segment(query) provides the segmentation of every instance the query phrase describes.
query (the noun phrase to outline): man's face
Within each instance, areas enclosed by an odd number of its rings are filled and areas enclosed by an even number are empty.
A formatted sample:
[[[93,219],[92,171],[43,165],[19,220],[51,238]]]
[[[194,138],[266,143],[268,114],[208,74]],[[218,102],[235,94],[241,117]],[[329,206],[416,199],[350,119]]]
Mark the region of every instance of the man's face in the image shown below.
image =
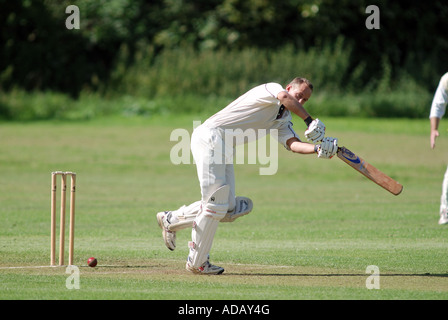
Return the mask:
[[[288,85],[286,88],[290,95],[294,97],[300,104],[304,105],[309,98],[311,97],[312,91],[308,86],[307,84],[303,83],[299,85]]]

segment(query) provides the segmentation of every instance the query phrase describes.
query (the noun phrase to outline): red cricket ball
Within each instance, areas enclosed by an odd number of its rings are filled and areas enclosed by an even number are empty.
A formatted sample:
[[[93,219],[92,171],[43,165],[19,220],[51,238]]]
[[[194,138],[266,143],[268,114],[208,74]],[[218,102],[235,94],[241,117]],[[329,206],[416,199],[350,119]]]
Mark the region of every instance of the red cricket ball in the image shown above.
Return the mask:
[[[93,257],[90,257],[87,262],[88,266],[93,267],[95,267],[97,264],[97,259]]]

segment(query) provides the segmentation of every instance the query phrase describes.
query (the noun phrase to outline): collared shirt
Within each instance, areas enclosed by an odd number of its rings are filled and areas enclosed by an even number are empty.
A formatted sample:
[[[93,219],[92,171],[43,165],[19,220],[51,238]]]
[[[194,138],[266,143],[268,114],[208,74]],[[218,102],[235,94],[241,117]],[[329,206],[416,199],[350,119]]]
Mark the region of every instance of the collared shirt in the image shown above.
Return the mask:
[[[226,134],[233,133],[234,141],[234,145],[242,144],[261,137],[266,134],[272,133],[272,130],[277,130],[274,136],[282,144],[288,149],[286,143],[290,138],[298,136],[292,128],[292,117],[290,111],[283,107],[277,97],[281,91],[286,91],[279,83],[267,83],[258,86],[250,90],[235,100],[205,121],[203,125],[210,128],[218,128],[226,131]]]

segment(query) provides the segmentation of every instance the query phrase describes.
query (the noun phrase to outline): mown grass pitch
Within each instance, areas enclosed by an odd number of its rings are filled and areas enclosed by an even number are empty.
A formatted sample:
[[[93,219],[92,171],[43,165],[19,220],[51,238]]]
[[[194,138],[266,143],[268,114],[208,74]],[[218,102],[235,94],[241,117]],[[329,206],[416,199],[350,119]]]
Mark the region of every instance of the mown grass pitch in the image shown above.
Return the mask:
[[[154,213],[163,210],[174,209],[199,199],[199,190],[194,165],[172,165],[169,152],[176,142],[170,141],[170,133],[177,128],[192,129],[192,121],[206,119],[198,116],[171,117],[161,116],[152,119],[113,119],[79,122],[4,123],[0,124],[0,299],[172,299],[176,300],[219,299],[293,300],[298,299],[448,299],[448,227],[437,225],[442,178],[446,168],[448,137],[443,125],[436,149],[429,150],[429,120],[406,120],[323,118],[329,136],[339,137],[339,142],[403,184],[404,192],[396,198],[337,159],[326,160],[291,154],[279,146],[279,169],[275,176],[259,176],[260,164],[235,165],[237,192],[254,200],[254,212],[232,223],[220,223],[211,254],[211,261],[227,269],[223,275],[211,277],[194,276],[184,270],[190,231],[178,232],[178,248],[172,253],[164,246]],[[80,289],[69,290],[66,286],[69,275],[64,267],[49,268],[50,238],[50,172],[57,170],[70,170],[77,173],[75,263],[80,269]],[[369,274],[365,270],[370,265],[378,266],[380,289],[366,289]],[[95,268],[86,267],[89,256],[95,256],[100,264]],[[295,119],[297,132],[302,135],[304,129],[300,120]]]

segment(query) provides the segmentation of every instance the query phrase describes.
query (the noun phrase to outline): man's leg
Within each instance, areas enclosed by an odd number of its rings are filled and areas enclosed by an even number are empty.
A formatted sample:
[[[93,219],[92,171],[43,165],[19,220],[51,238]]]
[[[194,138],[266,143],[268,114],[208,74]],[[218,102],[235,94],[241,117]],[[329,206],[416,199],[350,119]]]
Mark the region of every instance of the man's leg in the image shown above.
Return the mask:
[[[442,187],[442,191],[440,209],[440,218],[438,223],[441,225],[446,224],[448,223],[447,210],[448,212],[448,166],[444,176]]]
[[[201,201],[197,201],[187,206],[183,206],[177,210],[171,211],[166,211],[158,212],[156,216],[159,226],[162,230],[162,236],[167,247],[169,249],[173,251],[176,247],[176,231],[185,228],[190,227],[191,229],[194,220],[199,212],[201,205]]]
[[[223,218],[227,212],[229,207],[229,201],[230,187],[228,184],[226,174],[226,152],[221,130],[211,129],[199,126],[193,133],[191,148],[196,165],[201,191],[201,209],[194,221],[192,231],[192,240],[189,244],[190,251],[187,260],[186,269],[192,272],[202,274],[221,274],[225,269],[209,264],[209,254],[219,222]]]
[[[224,217],[227,212],[228,207],[229,185],[224,185],[216,190],[203,205],[201,211],[193,223],[192,236],[192,240],[189,244],[190,252],[189,254],[186,269],[195,273],[214,274],[218,274],[224,271],[222,268],[210,265],[208,261],[210,252],[215,234],[220,220]]]
[[[201,206],[201,201],[197,201],[185,207],[185,205],[174,211],[171,211],[172,215],[172,218],[168,227],[169,231],[178,231],[187,228],[191,228],[193,222],[200,210]]]
[[[192,228],[194,220],[199,212],[201,205],[201,200],[189,206],[184,206],[179,209],[175,211],[168,211],[157,214],[167,214],[171,213],[171,217],[170,222],[166,226],[168,230],[175,233],[180,230],[188,228]],[[253,201],[249,198],[239,196],[235,198],[230,197],[229,200],[229,209],[224,218],[219,222],[233,222],[237,219],[243,216],[248,214],[252,211],[253,207]],[[190,211],[187,209],[194,205],[194,206],[198,210]],[[234,200],[232,201],[230,199]]]

